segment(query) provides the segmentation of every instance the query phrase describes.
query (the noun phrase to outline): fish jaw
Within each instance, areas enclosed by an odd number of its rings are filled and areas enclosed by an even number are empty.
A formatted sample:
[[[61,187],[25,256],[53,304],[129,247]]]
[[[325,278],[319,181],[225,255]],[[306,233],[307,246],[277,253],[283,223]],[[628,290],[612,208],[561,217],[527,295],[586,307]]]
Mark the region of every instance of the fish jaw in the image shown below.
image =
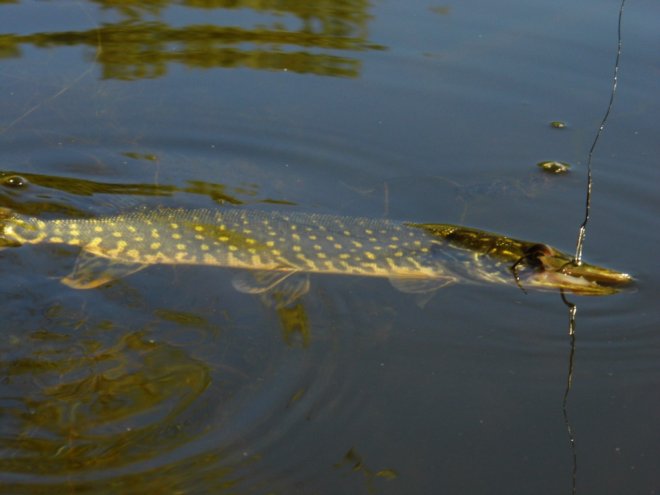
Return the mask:
[[[632,284],[634,279],[629,274],[620,272],[596,265],[589,264],[584,262],[578,264],[569,256],[546,245],[546,251],[537,258],[541,266],[526,280],[527,284],[539,289],[562,289],[578,295],[610,295],[618,292],[623,288]]]

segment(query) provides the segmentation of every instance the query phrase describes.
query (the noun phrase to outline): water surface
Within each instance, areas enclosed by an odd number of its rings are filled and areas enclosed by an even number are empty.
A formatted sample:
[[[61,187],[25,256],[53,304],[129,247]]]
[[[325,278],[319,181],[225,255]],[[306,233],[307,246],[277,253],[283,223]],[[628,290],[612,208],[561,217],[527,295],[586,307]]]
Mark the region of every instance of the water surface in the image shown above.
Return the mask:
[[[315,276],[308,296],[280,313],[231,288],[231,271],[198,267],[154,267],[96,290],[74,291],[57,282],[74,266],[76,250],[37,246],[2,251],[0,358],[0,481],[3,493],[177,493],[288,494],[573,493],[592,493],[659,493],[657,387],[660,381],[657,244],[658,185],[658,4],[642,0],[628,3],[623,22],[623,50],[618,96],[594,159],[594,199],[584,258],[635,275],[635,290],[604,298],[568,297],[578,305],[573,378],[566,409],[575,440],[575,464],[562,408],[569,362],[568,311],[558,293],[525,293],[513,287],[458,285],[442,290],[423,307],[382,280]],[[466,2],[345,2],[33,1],[0,1],[0,169],[28,180],[26,190],[2,186],[1,205],[41,216],[96,216],[144,205],[269,208],[468,225],[572,250],[583,213],[586,155],[608,101],[616,46],[617,1],[541,2],[471,0]],[[555,159],[573,165],[567,175],[545,175],[535,164]]]

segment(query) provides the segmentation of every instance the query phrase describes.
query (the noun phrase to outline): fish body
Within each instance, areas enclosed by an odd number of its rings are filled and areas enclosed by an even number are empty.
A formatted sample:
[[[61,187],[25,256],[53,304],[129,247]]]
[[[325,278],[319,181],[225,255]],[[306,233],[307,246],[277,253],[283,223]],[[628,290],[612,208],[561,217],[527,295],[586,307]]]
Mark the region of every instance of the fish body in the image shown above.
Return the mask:
[[[62,280],[73,288],[92,288],[154,264],[184,264],[231,267],[247,270],[250,274],[234,281],[234,285],[243,292],[265,293],[289,284],[295,288],[284,300],[290,302],[308,290],[310,282],[292,282],[294,275],[313,273],[339,274],[388,278],[396,288],[406,292],[423,293],[463,280],[513,284],[540,289],[564,289],[580,294],[607,294],[632,281],[628,275],[588,264],[574,265],[568,255],[543,244],[521,241],[471,228],[445,224],[422,224],[380,219],[347,217],[312,213],[266,211],[237,208],[211,210],[158,208],[139,210],[119,215],[88,219],[41,219],[16,213],[8,209],[0,209],[0,237],[5,246],[48,243],[80,246],[81,253],[73,273]]]

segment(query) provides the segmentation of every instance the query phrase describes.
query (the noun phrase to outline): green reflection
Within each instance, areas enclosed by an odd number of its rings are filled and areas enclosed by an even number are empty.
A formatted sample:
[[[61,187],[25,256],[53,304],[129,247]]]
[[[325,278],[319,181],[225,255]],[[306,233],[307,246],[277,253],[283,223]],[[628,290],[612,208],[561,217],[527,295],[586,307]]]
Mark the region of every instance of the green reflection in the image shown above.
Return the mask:
[[[190,442],[192,433],[186,426],[183,413],[205,390],[211,381],[207,365],[188,356],[179,348],[146,339],[142,333],[125,334],[115,345],[105,345],[95,340],[72,342],[65,338],[56,345],[46,345],[54,339],[42,340],[43,335],[32,335],[33,345],[42,342],[26,359],[5,357],[0,363],[5,379],[2,387],[6,405],[2,410],[3,430],[10,433],[0,437],[0,472],[59,475],[122,466],[151,458],[155,455]]]
[[[235,417],[244,406],[234,402],[234,394],[240,395],[251,379],[252,365],[245,362],[243,354],[235,354],[227,347],[228,363],[213,353],[204,351],[205,344],[190,345],[190,331],[202,333],[206,340],[213,324],[204,314],[170,308],[156,308],[142,319],[134,313],[112,310],[104,311],[103,305],[58,302],[35,308],[36,315],[27,315],[24,308],[17,312],[3,311],[4,326],[0,336],[0,438],[0,494],[89,493],[98,494],[195,493],[195,487],[203,486],[205,493],[245,493],[235,490],[245,479],[235,473],[262,460],[259,451],[233,456],[236,446],[224,439],[226,430],[231,437]],[[145,323],[127,328],[122,322],[136,319]],[[176,334],[179,345],[171,344]],[[199,357],[199,350],[210,359]]]
[[[370,469],[366,466],[361,455],[356,452],[355,448],[351,447],[345,454],[340,462],[334,465],[335,468],[339,469],[347,467],[352,471],[356,473],[362,473],[365,478],[370,493],[375,493],[375,486],[374,482],[376,478],[381,478],[390,481],[395,479],[398,477],[398,473],[394,469],[388,468],[377,470]]]
[[[157,317],[184,327],[190,327],[210,331],[215,331],[215,327],[209,323],[207,319],[195,313],[171,309],[160,308],[153,311]]]
[[[296,304],[279,308],[276,309],[282,328],[282,337],[285,343],[289,346],[293,346],[296,341],[299,341],[304,348],[308,347],[311,339],[311,332],[310,323],[304,306],[301,302],[297,302]]]
[[[25,173],[10,171],[0,171],[0,206],[8,207],[20,213],[32,215],[47,213],[63,214],[70,217],[90,217],[89,203],[80,200],[95,195],[109,195],[117,198],[123,209],[134,205],[124,203],[130,198],[142,198],[172,197],[177,194],[190,194],[204,196],[219,204],[243,205],[247,203],[294,204],[289,201],[272,198],[258,198],[258,186],[251,184],[237,186],[193,180],[188,181],[182,186],[162,184],[130,183],[125,184],[95,181],[51,175]]]
[[[158,161],[158,159],[157,155],[151,154],[142,153],[134,152],[124,152],[121,154],[131,159],[140,160],[154,162]]]
[[[166,0],[130,1],[93,0],[100,8],[118,10],[126,18],[114,23],[107,23],[85,31],[46,32],[23,35],[11,34],[0,35],[0,58],[20,57],[20,45],[29,45],[41,48],[72,46],[86,46],[96,50],[95,60],[102,66],[102,78],[109,79],[131,80],[160,77],[166,74],[169,64],[181,64],[191,68],[244,68],[278,70],[337,77],[357,77],[361,68],[361,61],[355,58],[336,54],[337,51],[359,51],[384,49],[381,45],[370,43],[367,38],[368,4],[367,0],[352,0],[339,3],[334,2],[264,1],[253,0],[235,1],[170,1]],[[200,24],[175,27],[153,17],[161,14],[166,8],[177,5],[192,8],[217,9],[250,9],[256,12],[271,14],[275,17],[270,25],[259,24],[247,27]]]

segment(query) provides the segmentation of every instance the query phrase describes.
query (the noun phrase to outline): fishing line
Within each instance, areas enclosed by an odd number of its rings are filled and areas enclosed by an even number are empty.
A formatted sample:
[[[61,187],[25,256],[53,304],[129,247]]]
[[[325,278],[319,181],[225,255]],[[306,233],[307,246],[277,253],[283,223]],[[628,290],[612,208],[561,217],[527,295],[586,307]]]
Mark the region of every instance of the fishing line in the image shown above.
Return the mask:
[[[579,229],[575,256],[572,262],[576,265],[582,264],[582,255],[587,225],[590,215],[592,188],[592,157],[600,137],[606,125],[614,100],[617,87],[622,45],[622,41],[621,30],[624,7],[626,0],[622,0],[620,6],[618,18],[618,36],[616,56],[614,67],[614,71],[609,102],[605,113],[598,128],[596,135],[589,150],[587,162],[587,185],[586,194],[585,217]]]
[[[570,351],[568,361],[568,366],[565,389],[562,402],[562,411],[566,430],[571,450],[572,458],[571,494],[576,495],[577,477],[577,457],[576,440],[574,432],[569,419],[567,403],[573,380],[574,368],[574,362],[576,347],[576,338],[575,331],[577,306],[566,299],[564,291],[560,291],[562,300],[569,310],[569,325]]]
[[[97,41],[97,45],[94,56],[87,69],[82,72],[81,74],[68,84],[66,84],[54,93],[40,101],[28,109],[8,124],[0,129],[0,135],[4,134],[10,130],[16,125],[47,104],[61,96],[70,90],[85,77],[93,71],[102,53],[102,43],[100,29],[99,25],[92,18],[88,11],[79,3],[77,5],[94,26],[94,30],[96,34]]]
[[[584,219],[579,229],[575,255],[572,263],[579,266],[582,262],[582,256],[587,226],[590,216],[592,188],[592,158],[600,137],[607,123],[613,104],[617,88],[622,46],[622,18],[626,0],[621,0],[618,16],[617,35],[617,48],[609,102],[605,113],[602,119],[589,151],[587,161],[587,180],[585,214]],[[577,306],[566,299],[564,291],[560,290],[561,298],[568,309],[569,315],[568,331],[570,339],[570,349],[565,389],[562,402],[562,411],[566,430],[571,450],[572,462],[571,487],[571,494],[575,495],[577,487],[577,458],[576,437],[569,419],[568,408],[568,399],[572,387],[576,346],[576,332],[575,334]]]

